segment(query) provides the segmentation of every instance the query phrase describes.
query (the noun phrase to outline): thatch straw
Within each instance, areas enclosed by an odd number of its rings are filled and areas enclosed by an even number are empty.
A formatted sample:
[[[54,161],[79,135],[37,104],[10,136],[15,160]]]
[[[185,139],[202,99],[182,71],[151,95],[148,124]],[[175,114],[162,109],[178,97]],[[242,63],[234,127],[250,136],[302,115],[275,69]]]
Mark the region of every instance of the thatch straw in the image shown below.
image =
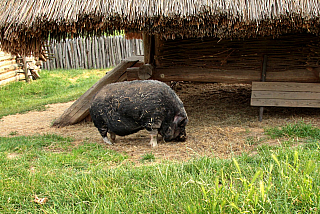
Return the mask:
[[[92,34],[111,33],[117,30],[124,30],[132,32],[144,31],[151,34],[159,34],[164,38],[187,37],[200,37],[211,36],[223,38],[248,37],[263,35],[278,35],[290,32],[304,32],[319,33],[320,2],[316,0],[213,0],[84,0],[1,0],[0,5],[0,36],[1,48],[15,54],[32,54],[37,55],[41,53],[41,47],[48,38],[61,39],[71,35],[75,36]]]

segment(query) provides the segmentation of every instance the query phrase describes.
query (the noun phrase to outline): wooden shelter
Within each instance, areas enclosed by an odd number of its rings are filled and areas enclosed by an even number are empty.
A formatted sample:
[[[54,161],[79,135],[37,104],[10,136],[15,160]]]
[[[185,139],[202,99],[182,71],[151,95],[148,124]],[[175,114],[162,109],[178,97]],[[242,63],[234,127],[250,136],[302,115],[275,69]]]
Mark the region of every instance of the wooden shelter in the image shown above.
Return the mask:
[[[121,0],[117,1],[109,0],[50,1],[36,0],[32,1],[14,0],[5,0],[0,2],[0,11],[6,11],[0,14],[0,47],[4,50],[13,54],[43,56],[42,48],[49,39],[63,39],[69,37],[97,35],[104,33],[111,34],[117,31],[123,30],[132,37],[143,35],[144,45],[144,60],[130,59],[126,60],[111,73],[117,73],[112,81],[117,81],[139,79],[157,79],[163,81],[187,81],[210,82],[239,83],[250,83],[257,81],[316,83],[320,82],[319,71],[320,41],[319,37],[320,23],[320,2],[316,0],[230,0],[226,1],[210,0],[175,0],[143,0],[139,1],[129,0]],[[61,126],[75,123],[84,118],[88,113],[88,104],[93,94],[88,92],[85,98],[87,105],[73,106],[54,124]],[[111,81],[102,80],[93,87],[98,91],[97,85],[101,86]]]

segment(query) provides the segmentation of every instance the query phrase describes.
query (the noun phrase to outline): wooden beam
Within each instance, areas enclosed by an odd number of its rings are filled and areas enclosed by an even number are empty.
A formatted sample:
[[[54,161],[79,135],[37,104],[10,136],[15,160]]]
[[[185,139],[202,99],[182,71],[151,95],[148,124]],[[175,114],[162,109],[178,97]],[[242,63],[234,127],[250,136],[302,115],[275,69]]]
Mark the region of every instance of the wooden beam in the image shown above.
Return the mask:
[[[13,71],[19,69],[19,68],[18,64],[14,63],[16,64],[7,65],[0,67],[0,74],[3,73],[10,71]]]
[[[302,83],[293,83],[273,82],[253,82],[252,85],[252,90],[255,91],[293,91],[297,92],[302,91],[316,92],[320,92],[320,84],[318,83],[306,83],[308,84]]]
[[[15,57],[10,54],[6,54],[8,55],[0,56],[0,62],[5,61],[15,60]]]
[[[154,44],[155,46],[154,38],[155,37],[149,34],[145,33],[143,35],[144,56],[144,62],[147,64],[153,64],[154,60],[154,54],[155,49]]]
[[[246,83],[250,84],[254,81],[261,81],[261,72],[257,70],[246,70],[242,69],[236,70],[211,69],[196,67],[178,67],[176,68],[157,68],[155,69],[151,78],[165,82],[168,81],[182,81],[205,82],[234,83]],[[319,82],[319,80],[312,72],[305,69],[296,69],[294,70],[290,70],[275,72],[268,72],[266,79],[266,81],[281,82],[307,82],[312,83]]]
[[[157,33],[154,37],[154,42],[155,40],[154,45],[154,67],[161,67],[159,59],[161,56],[161,48],[162,50],[164,43],[162,39],[161,41],[161,38]]]
[[[10,82],[22,80],[24,79],[24,73],[20,73],[22,74],[19,74],[13,77],[3,80],[0,81],[0,85],[4,85]]]
[[[16,60],[14,59],[10,59],[12,60],[0,61],[0,67],[6,66],[7,65],[16,64]]]
[[[126,72],[126,69],[132,66],[139,61],[137,59],[131,60],[125,59],[112,70],[108,72],[105,76],[96,83],[87,91],[76,101],[54,122],[53,126],[59,127],[63,127],[69,125],[75,124],[83,120],[89,113],[89,109],[91,101],[94,96],[104,85],[124,80],[124,76]]]
[[[295,99],[297,100],[283,99],[269,99],[271,98],[265,99],[258,99],[252,98],[251,101],[251,105],[254,106],[267,106],[286,107],[306,107],[319,108],[320,106],[320,100],[307,100],[305,99],[301,100]]]
[[[13,77],[19,74],[18,73],[18,72],[23,73],[23,70],[19,69],[18,70],[10,71],[9,71],[5,73],[0,74],[0,81]]]
[[[132,67],[127,69],[127,80],[130,81],[139,79],[140,80],[146,80],[151,78],[153,71],[153,66],[149,64],[144,64],[139,67]]]

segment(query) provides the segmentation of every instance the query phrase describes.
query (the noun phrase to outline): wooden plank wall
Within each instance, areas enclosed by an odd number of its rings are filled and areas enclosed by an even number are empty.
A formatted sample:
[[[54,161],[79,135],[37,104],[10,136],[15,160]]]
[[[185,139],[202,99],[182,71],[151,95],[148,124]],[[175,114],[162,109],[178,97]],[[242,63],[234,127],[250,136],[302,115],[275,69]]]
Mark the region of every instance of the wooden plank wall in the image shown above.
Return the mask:
[[[54,69],[89,69],[96,68],[94,69],[106,68],[117,65],[123,59],[130,57],[134,55],[143,55],[143,44],[141,39],[132,39],[128,40],[123,36],[114,36],[110,37],[103,36],[99,37],[79,38],[69,39],[59,42],[55,41],[51,41],[47,47],[47,51],[51,60],[47,60],[47,62],[43,63],[43,69],[51,70]]]
[[[0,49],[0,85],[3,85],[13,81],[18,81],[24,79],[25,77],[23,73],[18,73],[24,71],[21,69],[20,68],[16,62],[15,58],[16,57],[12,55],[4,52],[3,53]]]

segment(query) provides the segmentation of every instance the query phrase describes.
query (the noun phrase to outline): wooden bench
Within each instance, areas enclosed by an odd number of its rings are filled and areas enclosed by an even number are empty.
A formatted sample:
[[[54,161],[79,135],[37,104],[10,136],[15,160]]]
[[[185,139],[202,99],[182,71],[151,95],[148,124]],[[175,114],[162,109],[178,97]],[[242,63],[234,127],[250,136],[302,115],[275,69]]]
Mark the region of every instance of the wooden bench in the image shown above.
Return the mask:
[[[252,84],[251,105],[254,106],[266,107],[266,106],[289,107],[305,107],[320,108],[320,83],[304,83],[282,82],[253,82]],[[262,119],[263,109],[260,109],[259,121],[263,120]]]

